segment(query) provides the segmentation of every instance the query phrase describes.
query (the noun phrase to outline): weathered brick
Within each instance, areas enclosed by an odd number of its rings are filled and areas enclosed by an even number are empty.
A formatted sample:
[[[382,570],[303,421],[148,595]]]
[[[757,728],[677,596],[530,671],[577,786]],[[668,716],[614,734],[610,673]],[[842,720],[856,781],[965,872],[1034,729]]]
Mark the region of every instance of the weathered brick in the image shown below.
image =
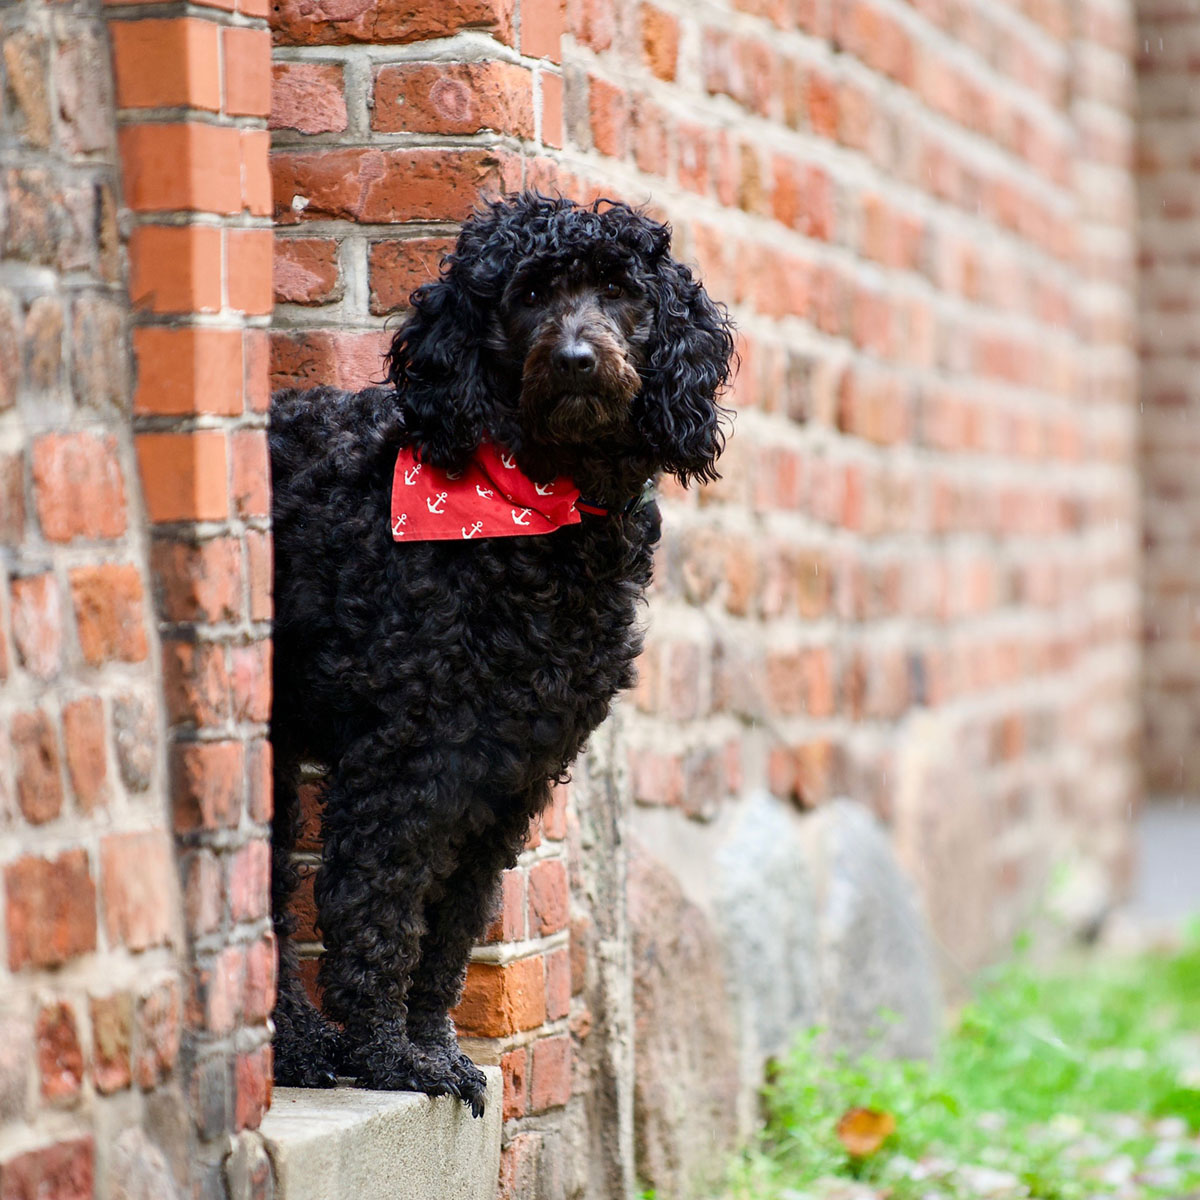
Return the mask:
[[[236,430],[231,437],[231,497],[235,511],[241,518],[268,517],[270,510],[269,482],[270,478],[266,430]]]
[[[271,855],[269,842],[256,839],[229,857],[228,866],[228,890],[231,919],[236,922],[255,920],[266,916],[269,910]]]
[[[174,723],[186,723],[201,726],[220,726],[228,720],[230,713],[230,681],[226,646],[220,642],[200,642],[163,639],[163,658],[164,696],[169,718]]]
[[[272,68],[270,123],[271,129],[292,129],[305,134],[336,132],[346,129],[348,121],[343,89],[345,84],[341,65],[303,62],[275,62]]]
[[[164,538],[155,539],[152,545],[151,559],[160,610],[167,620],[175,622],[223,623],[240,621],[244,608],[242,572],[243,557],[241,543],[233,537],[216,537],[194,543]]]
[[[15,102],[9,115],[12,130],[28,145],[44,149],[49,146],[52,129],[51,110],[47,84],[50,78],[48,44],[42,32],[32,29],[21,29],[4,38],[3,45],[3,59],[7,74],[8,89]]]
[[[285,0],[274,13],[272,25],[277,42],[299,45],[324,44],[411,42],[449,36],[461,29],[480,28],[491,31],[502,41],[511,46],[513,38],[513,8],[511,0],[464,0],[451,8],[440,6],[416,6],[400,0],[382,0],[370,10],[345,11],[329,5],[310,7],[293,0]]]
[[[369,265],[371,292],[371,312],[378,314],[385,314],[408,306],[410,293],[423,284],[437,277],[440,260],[453,249],[453,240],[446,238],[412,238],[408,239],[372,242],[369,253]]]
[[[151,707],[143,697],[129,694],[116,697],[112,707],[112,720],[113,738],[121,780],[132,792],[144,792],[151,784],[157,755],[157,725]]]
[[[503,1084],[503,1104],[502,1117],[505,1122],[525,1115],[528,1108],[527,1090],[528,1082],[528,1050],[524,1047],[519,1047],[502,1055],[500,1061]]]
[[[645,61],[655,75],[664,80],[670,81],[675,80],[679,47],[679,21],[674,15],[647,3],[641,10],[641,24],[642,50]]]
[[[26,389],[36,392],[52,392],[61,384],[64,319],[62,302],[57,296],[38,296],[30,304],[25,316],[23,334],[24,346],[24,381]],[[15,380],[11,396],[16,396]]]
[[[85,27],[73,30],[73,37],[59,40],[53,71],[57,104],[58,136],[68,152],[77,155],[111,150],[114,140],[114,127],[110,116],[112,100],[109,67],[108,42],[102,29]]]
[[[0,291],[0,412],[10,408],[15,404],[20,384],[22,367],[22,345],[19,339],[18,320],[12,303],[4,293]],[[6,458],[11,462],[11,455]]]
[[[237,1129],[257,1129],[270,1104],[273,1084],[272,1063],[272,1050],[269,1044],[253,1052],[237,1055],[235,1075],[236,1097],[235,1106],[235,1121]]]
[[[531,866],[528,874],[529,922],[530,934],[537,936],[545,936],[565,928],[567,924],[569,903],[566,864],[560,860],[547,860]]]
[[[530,1111],[539,1112],[566,1104],[571,1097],[573,1056],[570,1036],[564,1035],[539,1039],[533,1045],[530,1090]]]
[[[92,1076],[97,1090],[104,1094],[110,1094],[128,1087],[132,1081],[131,1058],[133,1035],[133,998],[129,992],[118,992],[103,996],[91,996],[89,1003],[92,1038]]]
[[[148,647],[144,618],[142,581],[138,568],[131,564],[104,564],[99,566],[74,568],[69,574],[79,645],[84,661],[92,667],[110,661],[140,662],[146,658]]]
[[[276,238],[274,252],[274,297],[276,302],[316,305],[339,299],[343,293],[338,263],[338,243],[332,239],[310,238]]]
[[[527,138],[534,132],[532,78],[527,68],[494,61],[479,63],[403,63],[379,67],[374,78],[373,128],[386,132],[423,132],[445,134],[470,134],[485,129]]]
[[[6,917],[9,968],[18,970],[28,965],[53,966],[96,948],[96,893],[85,850],[69,850],[52,860],[26,855],[5,867]]]
[[[63,793],[58,735],[53,722],[46,712],[40,711],[18,713],[11,719],[10,740],[13,752],[18,802],[22,813],[31,824],[39,824],[52,820],[61,814]]]
[[[108,539],[119,537],[125,532],[127,519],[124,483],[120,468],[116,439],[111,436],[78,433],[44,435],[33,442],[32,469],[36,510],[44,535],[52,541],[69,541],[75,538]]]
[[[18,1154],[0,1164],[0,1195],[9,1200],[89,1200],[94,1195],[94,1163],[95,1153],[93,1139],[89,1137],[60,1142]]]
[[[224,892],[220,860],[213,851],[202,847],[184,857],[181,864],[184,888],[184,911],[189,932],[195,938],[214,931],[220,926],[223,910]]]
[[[239,816],[243,791],[243,746],[238,742],[176,744],[171,751],[171,791],[175,804],[175,826],[178,833],[235,826]]]
[[[181,1008],[179,986],[176,980],[172,978],[157,984],[139,998],[136,1017],[136,1046],[133,1068],[134,1079],[143,1090],[148,1090],[170,1075],[178,1059],[181,1034]]]
[[[245,979],[242,1006],[243,1019],[248,1023],[265,1022],[270,1015],[275,1002],[276,950],[274,935],[269,933],[248,948],[245,961]]]
[[[163,897],[170,894],[173,865],[171,849],[163,832],[111,834],[100,841],[100,893],[109,945],[123,944],[136,951],[167,942],[171,931],[171,908],[163,902]]]
[[[30,1106],[30,1081],[33,1067],[31,1050],[34,1041],[32,1029],[27,1019],[11,1015],[0,1016],[0,1117],[7,1121],[26,1120]]]
[[[41,1095],[50,1104],[68,1105],[78,1100],[81,1091],[84,1069],[84,1058],[79,1038],[75,1014],[68,1004],[61,1002],[39,1009],[35,1031]]]
[[[23,456],[19,454],[0,454],[0,546],[11,546],[23,539],[25,523],[24,476]]]
[[[52,679],[62,669],[63,635],[60,592],[56,578],[51,571],[38,575],[14,579],[11,586],[10,617],[13,640],[20,663],[33,675],[43,680]]]
[[[344,218],[373,223],[393,223],[411,220],[462,219],[469,213],[480,191],[503,187],[505,162],[501,153],[471,149],[345,149],[316,152],[279,152],[271,160],[276,220],[285,225],[309,219]]]
[[[546,955],[547,1020],[552,1021],[566,1017],[570,1010],[571,988],[570,950],[564,949],[551,952]]]
[[[502,874],[500,884],[500,905],[499,910],[485,938],[486,941],[519,941],[524,938],[526,927],[525,875],[521,868],[507,870]]]

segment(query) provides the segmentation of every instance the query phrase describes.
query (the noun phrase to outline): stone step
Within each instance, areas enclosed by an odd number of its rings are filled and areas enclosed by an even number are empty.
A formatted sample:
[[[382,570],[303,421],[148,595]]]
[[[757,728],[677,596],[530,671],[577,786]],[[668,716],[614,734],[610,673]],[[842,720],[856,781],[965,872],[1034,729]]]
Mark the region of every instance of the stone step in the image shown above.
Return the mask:
[[[488,1079],[487,1108],[484,1118],[474,1119],[465,1105],[449,1097],[434,1098],[412,1093],[363,1091],[349,1086],[330,1090],[278,1088],[259,1132],[275,1169],[276,1200],[464,1200],[494,1200],[498,1180],[501,1128],[502,1086],[498,1067],[482,1067]]]

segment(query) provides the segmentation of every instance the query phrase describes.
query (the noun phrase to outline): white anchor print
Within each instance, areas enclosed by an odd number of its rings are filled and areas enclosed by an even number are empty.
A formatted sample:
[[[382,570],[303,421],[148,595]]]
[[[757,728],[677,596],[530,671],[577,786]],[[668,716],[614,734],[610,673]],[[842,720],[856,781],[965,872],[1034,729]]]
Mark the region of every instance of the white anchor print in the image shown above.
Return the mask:
[[[501,464],[507,469],[511,470],[515,468],[515,461],[512,455],[501,454],[500,457]]]
[[[392,531],[393,537],[400,537],[405,536],[407,531],[400,527],[407,523],[407,514],[402,514],[393,520]]]
[[[493,490],[483,487],[482,485],[476,484],[475,489],[479,496],[485,498],[491,498],[494,494]]]
[[[406,486],[414,486],[421,471],[421,466],[420,462],[404,472],[404,479]]]
[[[524,526],[529,524],[529,518],[531,514],[531,510],[527,508],[518,510],[514,509],[510,510],[513,522],[519,526]]]
[[[547,485],[545,486],[535,483],[535,490],[539,496],[544,496],[552,494],[553,490],[553,485]]]
[[[468,529],[464,527],[461,530],[463,539],[469,539],[475,536],[483,527],[482,522],[477,521]]]
[[[447,493],[443,491],[438,493],[436,498],[426,498],[427,507],[430,513],[439,515],[444,512],[444,504],[447,497]]]

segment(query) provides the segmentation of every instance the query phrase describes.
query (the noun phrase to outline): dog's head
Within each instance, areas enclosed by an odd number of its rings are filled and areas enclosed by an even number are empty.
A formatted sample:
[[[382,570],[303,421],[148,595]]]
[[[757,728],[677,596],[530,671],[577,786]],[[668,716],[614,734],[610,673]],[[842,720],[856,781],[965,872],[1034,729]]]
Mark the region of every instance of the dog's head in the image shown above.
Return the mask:
[[[603,202],[585,208],[568,200],[525,194],[496,202],[466,222],[438,280],[418,289],[412,296],[412,314],[396,334],[387,357],[389,376],[400,396],[410,435],[421,457],[449,470],[461,468],[485,435],[544,461],[568,460],[585,447],[672,473],[682,481],[713,479],[724,438],[719,397],[729,378],[733,349],[730,321],[688,270],[669,255],[670,229],[625,205]]]

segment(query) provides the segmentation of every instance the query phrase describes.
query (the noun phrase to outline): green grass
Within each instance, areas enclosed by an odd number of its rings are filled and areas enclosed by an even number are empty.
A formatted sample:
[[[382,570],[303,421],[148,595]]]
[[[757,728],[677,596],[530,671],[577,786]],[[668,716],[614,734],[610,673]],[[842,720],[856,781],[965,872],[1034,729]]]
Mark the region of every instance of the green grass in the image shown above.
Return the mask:
[[[821,1178],[855,1178],[889,1187],[891,1200],[907,1200],[930,1193],[948,1197],[976,1195],[953,1171],[924,1183],[911,1179],[914,1161],[966,1164],[1012,1173],[1023,1185],[1010,1193],[1046,1200],[1078,1200],[1114,1193],[1123,1170],[1138,1179],[1139,1197],[1181,1197],[1200,1187],[1200,1149],[1154,1122],[1168,1116],[1184,1120],[1192,1134],[1200,1130],[1200,941],[1197,934],[1180,953],[1088,965],[1057,974],[1038,972],[1022,961],[990,973],[947,1035],[936,1063],[822,1056],[816,1030],[798,1041],[765,1090],[766,1125],[760,1140],[735,1169],[728,1193],[740,1200],[787,1200]],[[840,1144],[835,1129],[840,1116],[853,1106],[884,1110],[896,1118],[896,1131],[875,1154],[856,1160]]]

